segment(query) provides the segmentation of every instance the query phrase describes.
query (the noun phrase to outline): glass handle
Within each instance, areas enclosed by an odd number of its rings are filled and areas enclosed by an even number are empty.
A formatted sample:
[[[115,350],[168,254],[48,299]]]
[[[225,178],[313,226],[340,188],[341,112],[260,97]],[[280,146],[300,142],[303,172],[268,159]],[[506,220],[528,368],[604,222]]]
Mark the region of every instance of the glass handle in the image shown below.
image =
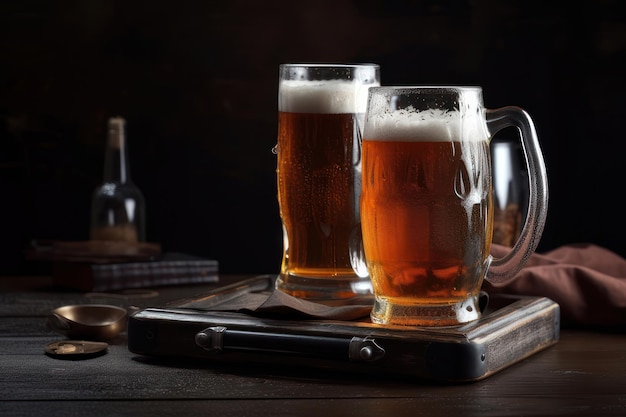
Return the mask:
[[[496,283],[507,281],[518,273],[536,249],[540,239],[546,222],[548,199],[548,183],[545,165],[534,124],[529,114],[519,107],[509,106],[486,111],[487,126],[492,137],[501,130],[507,127],[515,127],[519,129],[521,142],[529,180],[529,193],[528,208],[524,226],[516,242],[509,253],[501,258],[493,258],[490,265],[486,278],[489,282]]]

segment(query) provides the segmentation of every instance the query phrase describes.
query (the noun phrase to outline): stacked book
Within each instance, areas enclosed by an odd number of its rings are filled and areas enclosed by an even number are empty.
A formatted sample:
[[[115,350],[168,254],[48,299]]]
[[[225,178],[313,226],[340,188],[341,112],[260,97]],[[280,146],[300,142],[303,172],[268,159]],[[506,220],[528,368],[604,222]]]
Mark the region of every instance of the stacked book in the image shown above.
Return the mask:
[[[43,243],[39,242],[27,251],[28,259],[51,261],[53,282],[55,286],[85,291],[104,291],[190,284],[214,283],[218,281],[218,261],[179,253],[161,253],[160,245],[145,243],[131,245],[118,242],[91,241],[81,242],[57,242]]]
[[[52,271],[54,285],[85,291],[109,291],[122,289],[141,288],[189,284],[213,283],[218,281],[218,264],[216,260],[192,257],[187,255],[173,253],[169,253],[156,260],[151,260],[134,262],[106,263],[54,262]]]

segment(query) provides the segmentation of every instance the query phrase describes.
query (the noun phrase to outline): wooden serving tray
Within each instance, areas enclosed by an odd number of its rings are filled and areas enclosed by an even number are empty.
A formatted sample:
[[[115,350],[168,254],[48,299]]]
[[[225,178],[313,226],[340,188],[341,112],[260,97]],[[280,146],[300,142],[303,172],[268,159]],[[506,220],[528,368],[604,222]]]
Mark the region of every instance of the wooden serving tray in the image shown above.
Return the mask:
[[[364,322],[324,320],[287,320],[253,316],[243,313],[201,310],[192,308],[150,308],[139,311],[129,318],[128,345],[130,351],[138,354],[160,357],[177,357],[231,363],[271,364],[277,370],[283,367],[313,367],[333,369],[339,372],[402,375],[418,379],[452,382],[464,382],[481,380],[558,342],[560,327],[560,310],[558,304],[545,297],[523,297],[499,295],[491,298],[488,308],[479,320],[463,325],[437,328],[385,326]]]

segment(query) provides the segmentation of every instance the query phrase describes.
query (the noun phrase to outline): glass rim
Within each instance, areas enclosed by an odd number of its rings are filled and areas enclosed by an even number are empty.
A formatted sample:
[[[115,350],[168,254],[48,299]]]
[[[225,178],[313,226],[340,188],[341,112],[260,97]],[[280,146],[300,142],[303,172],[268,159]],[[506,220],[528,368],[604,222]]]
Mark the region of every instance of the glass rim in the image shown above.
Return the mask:
[[[402,91],[411,92],[420,90],[425,91],[457,91],[482,92],[482,87],[480,86],[449,85],[400,85],[396,86],[390,85],[385,86],[373,86],[369,88],[372,93],[376,91],[382,92],[389,91]]]
[[[380,64],[370,63],[284,63],[279,65],[282,68],[294,68],[298,67],[307,68],[380,68]]]

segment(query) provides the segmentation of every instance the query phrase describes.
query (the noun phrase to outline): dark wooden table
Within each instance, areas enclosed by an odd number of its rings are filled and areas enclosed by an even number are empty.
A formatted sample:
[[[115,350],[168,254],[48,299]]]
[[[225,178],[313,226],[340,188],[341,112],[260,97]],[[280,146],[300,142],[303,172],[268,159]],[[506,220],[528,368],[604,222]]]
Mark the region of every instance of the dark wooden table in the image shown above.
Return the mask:
[[[482,381],[462,384],[439,384],[402,379],[349,374],[330,371],[292,368],[279,370],[263,367],[209,364],[195,361],[156,361],[129,352],[124,334],[112,341],[105,355],[85,360],[59,360],[44,354],[44,345],[64,338],[46,327],[46,318],[52,309],[64,305],[94,301],[81,293],[60,291],[46,286],[47,280],[36,278],[0,278],[0,416],[196,416],[348,416],[465,416],[626,416],[626,335],[569,329],[562,329],[559,343]],[[152,297],[128,299],[107,299],[108,303],[146,307],[205,292],[215,285],[160,288]],[[221,285],[244,277],[221,277]]]

